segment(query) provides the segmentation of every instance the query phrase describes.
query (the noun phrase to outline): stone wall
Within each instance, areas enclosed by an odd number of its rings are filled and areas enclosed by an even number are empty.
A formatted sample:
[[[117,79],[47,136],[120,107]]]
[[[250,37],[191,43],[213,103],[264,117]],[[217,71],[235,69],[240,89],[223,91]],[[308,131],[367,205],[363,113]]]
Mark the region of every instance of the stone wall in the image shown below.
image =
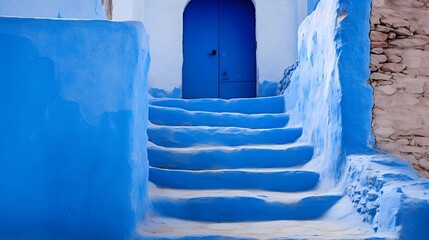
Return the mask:
[[[370,34],[371,42],[371,84],[374,88],[373,129],[376,137],[376,147],[401,157],[407,159],[418,172],[425,177],[429,177],[429,37],[429,0],[374,0],[372,4],[371,30]]]

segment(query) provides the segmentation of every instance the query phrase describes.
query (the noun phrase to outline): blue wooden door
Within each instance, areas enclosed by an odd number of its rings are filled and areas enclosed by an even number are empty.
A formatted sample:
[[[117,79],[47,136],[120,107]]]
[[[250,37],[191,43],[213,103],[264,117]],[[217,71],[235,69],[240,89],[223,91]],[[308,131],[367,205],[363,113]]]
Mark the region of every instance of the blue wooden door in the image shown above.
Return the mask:
[[[255,26],[255,10],[253,4],[250,0],[192,0],[185,9],[184,18],[184,36],[183,40],[184,52],[183,77],[183,98],[225,98],[256,97],[256,55]]]

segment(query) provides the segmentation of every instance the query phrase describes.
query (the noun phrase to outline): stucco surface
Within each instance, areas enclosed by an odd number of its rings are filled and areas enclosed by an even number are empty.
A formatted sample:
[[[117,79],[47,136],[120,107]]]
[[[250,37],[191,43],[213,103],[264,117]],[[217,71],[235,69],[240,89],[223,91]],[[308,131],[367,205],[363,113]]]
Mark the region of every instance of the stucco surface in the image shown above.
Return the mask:
[[[142,219],[146,212],[147,181],[148,175],[146,145],[147,93],[146,78],[149,65],[148,38],[141,24],[135,23],[114,23],[103,21],[46,20],[18,18],[0,18],[0,76],[0,105],[3,112],[0,122],[0,196],[0,238],[45,239],[118,239],[132,235],[137,219]]]

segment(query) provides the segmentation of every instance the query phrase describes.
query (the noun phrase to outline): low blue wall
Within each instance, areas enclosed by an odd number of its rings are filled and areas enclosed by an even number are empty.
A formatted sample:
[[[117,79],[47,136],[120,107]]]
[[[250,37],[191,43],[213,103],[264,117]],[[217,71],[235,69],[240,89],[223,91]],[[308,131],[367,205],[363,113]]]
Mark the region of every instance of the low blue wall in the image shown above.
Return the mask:
[[[316,11],[304,20],[299,29],[298,55],[299,59],[299,65],[291,76],[291,83],[284,93],[286,110],[291,114],[289,125],[303,125],[303,134],[301,141],[315,144],[315,161],[312,161],[321,173],[321,178],[324,186],[334,186],[339,179],[340,162],[337,160],[341,154],[341,133],[342,129],[341,108],[340,104],[341,100],[341,87],[338,66],[336,38],[337,13],[338,1],[325,1],[321,0]]]
[[[315,158],[308,167],[320,170],[323,186],[327,190],[333,187],[341,188],[350,199],[364,222],[371,224],[375,232],[396,237],[400,239],[427,239],[429,231],[425,225],[429,220],[429,181],[419,177],[405,161],[377,151],[374,147],[374,137],[371,129],[373,100],[371,87],[368,83],[369,75],[369,49],[370,43],[369,38],[370,0],[355,1],[345,0],[320,0],[316,9],[300,26],[299,37],[299,65],[291,77],[291,83],[285,92],[286,111],[291,113],[290,125],[302,125],[304,133],[301,141],[315,144]]]
[[[307,0],[307,8],[308,14],[311,14],[315,9],[317,5],[320,0]]]
[[[148,38],[142,25],[138,23],[122,23],[102,21],[76,21],[0,18],[0,108],[3,112],[0,123],[0,238],[19,237],[26,239],[57,239],[64,236],[73,239],[122,239],[131,236],[137,221],[145,216],[148,172],[146,147],[147,95],[147,73],[149,65]]]

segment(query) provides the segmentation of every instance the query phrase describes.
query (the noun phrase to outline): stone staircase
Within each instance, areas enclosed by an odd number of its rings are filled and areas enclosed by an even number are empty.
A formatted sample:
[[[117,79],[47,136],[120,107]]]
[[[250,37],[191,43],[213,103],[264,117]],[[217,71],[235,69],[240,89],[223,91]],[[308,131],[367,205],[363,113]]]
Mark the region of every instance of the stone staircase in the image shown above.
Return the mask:
[[[265,98],[224,100],[216,99],[184,100],[180,99],[151,99],[149,109],[148,146],[150,193],[152,213],[148,220],[140,225],[138,231],[138,238],[145,239],[235,239],[308,238],[323,239],[342,238],[359,239],[366,238],[371,232],[368,226],[351,225],[338,217],[332,218],[326,217],[329,210],[336,204],[341,212],[350,207],[347,201],[341,200],[343,194],[335,191],[325,192],[318,189],[320,173],[305,169],[305,164],[313,159],[313,145],[295,143],[302,133],[302,128],[288,126],[289,116],[284,113],[284,101],[282,96]]]

